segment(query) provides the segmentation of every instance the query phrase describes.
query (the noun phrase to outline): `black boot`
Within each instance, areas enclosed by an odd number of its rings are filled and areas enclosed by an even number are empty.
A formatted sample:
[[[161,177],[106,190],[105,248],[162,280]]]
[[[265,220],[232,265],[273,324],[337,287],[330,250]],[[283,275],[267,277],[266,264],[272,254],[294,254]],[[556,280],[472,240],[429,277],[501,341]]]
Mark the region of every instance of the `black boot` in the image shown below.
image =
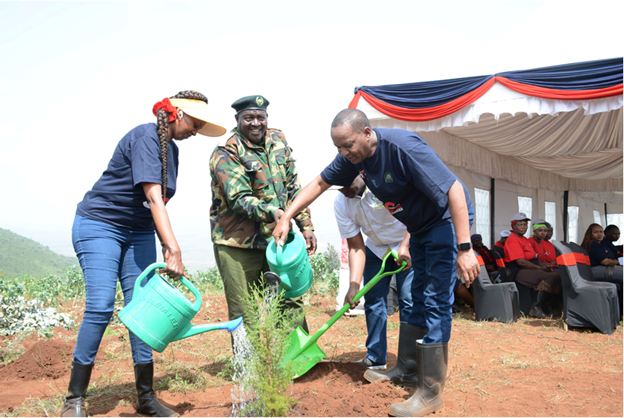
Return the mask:
[[[153,388],[154,362],[142,363],[134,365],[138,402],[134,406],[137,412],[137,413],[150,416],[167,417],[179,417],[180,415],[174,411],[160,404],[155,397]]]
[[[416,340],[423,339],[428,329],[416,327],[401,321],[400,326],[399,343],[397,357],[397,361],[393,368],[385,371],[367,370],[363,376],[367,381],[372,382],[384,378],[390,379],[393,383],[405,386],[417,386],[418,382],[417,371],[418,373],[418,361],[416,351]]]
[[[61,413],[61,417],[86,417],[85,398],[91,375],[93,364],[88,365],[75,362],[72,362],[71,375],[68,390],[68,394],[64,399],[64,404]]]
[[[543,308],[546,297],[546,292],[542,291],[537,291],[537,298],[536,302],[529,312],[529,316],[532,317],[542,319],[546,319],[547,317],[544,312]]]
[[[418,417],[441,411],[444,405],[443,399],[443,395],[448,363],[448,343],[422,344],[422,340],[417,343],[418,361],[419,365],[418,372],[418,388],[411,398],[406,401],[391,405],[389,413],[392,416],[398,416],[407,417],[411,416]]]

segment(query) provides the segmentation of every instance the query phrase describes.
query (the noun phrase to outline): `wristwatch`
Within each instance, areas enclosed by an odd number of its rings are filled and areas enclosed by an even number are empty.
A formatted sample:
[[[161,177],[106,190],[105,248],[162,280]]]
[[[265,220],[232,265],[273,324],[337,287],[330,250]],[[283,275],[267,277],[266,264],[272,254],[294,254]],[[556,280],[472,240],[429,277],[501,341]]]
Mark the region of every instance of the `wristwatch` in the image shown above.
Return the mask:
[[[472,247],[472,246],[471,242],[462,242],[464,243],[457,244],[457,249],[460,251],[467,251],[471,249]]]

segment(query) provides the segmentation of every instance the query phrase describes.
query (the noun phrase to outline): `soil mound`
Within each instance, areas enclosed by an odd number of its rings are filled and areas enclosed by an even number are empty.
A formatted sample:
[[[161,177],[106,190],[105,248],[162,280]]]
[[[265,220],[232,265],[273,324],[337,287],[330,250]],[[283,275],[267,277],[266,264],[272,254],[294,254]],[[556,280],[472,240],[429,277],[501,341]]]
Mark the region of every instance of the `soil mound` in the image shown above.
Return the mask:
[[[387,416],[388,404],[403,401],[407,391],[392,385],[389,381],[367,383],[363,377],[366,368],[360,365],[349,363],[321,362],[294,383],[293,397],[301,404],[294,407],[291,413],[296,416]]]
[[[3,367],[0,367],[0,375],[2,375],[2,381],[21,380],[25,381],[36,380],[46,377],[56,379],[64,375],[69,370],[64,361],[71,353],[71,347],[66,343],[55,341],[40,341],[36,343],[16,360]]]

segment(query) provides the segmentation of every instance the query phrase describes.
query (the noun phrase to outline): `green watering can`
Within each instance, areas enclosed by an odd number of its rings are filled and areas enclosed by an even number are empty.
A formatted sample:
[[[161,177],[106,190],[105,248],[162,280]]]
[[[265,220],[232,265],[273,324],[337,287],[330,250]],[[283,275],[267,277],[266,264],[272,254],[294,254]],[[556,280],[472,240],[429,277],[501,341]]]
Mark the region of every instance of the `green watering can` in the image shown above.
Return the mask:
[[[284,290],[284,298],[294,298],[300,296],[308,290],[312,283],[313,275],[308,256],[305,241],[300,235],[296,234],[291,230],[288,234],[285,244],[276,246],[275,240],[271,240],[266,250],[266,257],[271,270],[279,275],[281,281],[280,288]]]
[[[289,337],[289,345],[285,357],[284,364],[292,364],[293,368],[293,379],[302,376],[321,360],[325,357],[325,353],[317,346],[317,340],[339,319],[350,309],[350,305],[347,303],[311,337],[299,326],[293,331]],[[398,261],[398,256],[395,251],[391,251],[384,256],[380,271],[372,280],[357,293],[353,300],[357,301],[373,287],[381,278],[398,273],[408,264],[404,261],[396,271],[382,273],[385,269],[386,260],[392,255]]]
[[[166,267],[165,263],[154,263],[145,269],[137,279],[135,283],[132,300],[119,313],[119,318],[127,328],[150,347],[158,352],[162,352],[172,342],[205,332],[221,329],[226,329],[231,332],[240,326],[243,317],[224,323],[198,325],[192,326],[190,322],[200,309],[202,305],[201,293],[184,277],[179,280],[195,295],[195,302],[191,303],[188,298],[164,278],[156,272],[142,288],[141,283],[153,270]]]

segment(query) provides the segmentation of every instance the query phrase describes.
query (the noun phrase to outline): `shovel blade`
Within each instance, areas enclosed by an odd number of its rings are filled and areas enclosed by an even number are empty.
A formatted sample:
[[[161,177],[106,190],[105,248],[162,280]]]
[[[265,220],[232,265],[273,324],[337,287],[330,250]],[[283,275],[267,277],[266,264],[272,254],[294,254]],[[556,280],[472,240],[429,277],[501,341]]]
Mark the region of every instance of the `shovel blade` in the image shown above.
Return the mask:
[[[303,348],[310,339],[311,337],[299,326],[289,335],[289,346],[286,353],[284,361],[286,365],[292,364],[293,375],[293,379],[300,377],[308,371],[321,360],[325,357],[325,353],[319,348],[316,342],[312,344],[304,349]]]

